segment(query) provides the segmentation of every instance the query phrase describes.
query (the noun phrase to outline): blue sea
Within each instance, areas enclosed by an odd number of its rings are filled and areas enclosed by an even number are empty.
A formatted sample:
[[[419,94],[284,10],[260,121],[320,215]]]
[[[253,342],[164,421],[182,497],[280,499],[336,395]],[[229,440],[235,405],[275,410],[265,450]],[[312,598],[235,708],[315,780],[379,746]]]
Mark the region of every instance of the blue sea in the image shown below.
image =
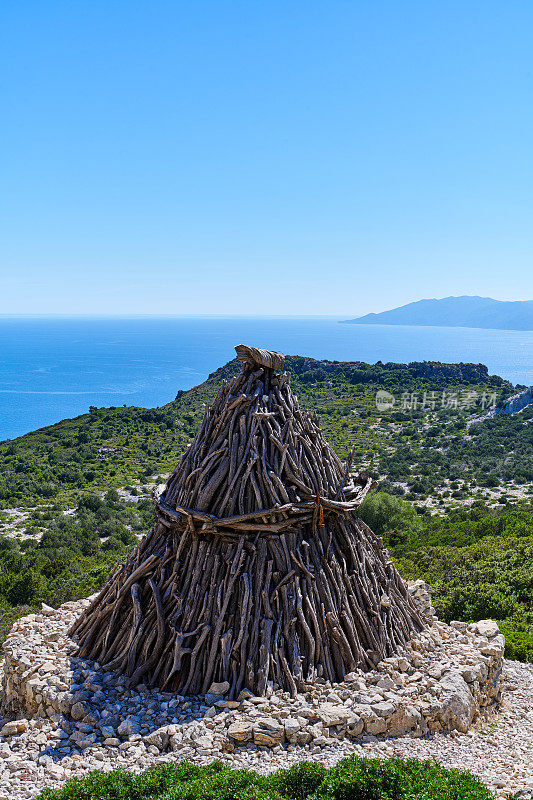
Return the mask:
[[[221,317],[53,318],[1,317],[0,322],[0,440],[15,437],[51,423],[87,412],[90,405],[101,406],[133,405],[151,407],[162,405],[173,399],[179,389],[187,389],[203,381],[210,372],[234,357],[234,344],[243,343],[294,354],[337,360],[385,361],[404,362],[426,360],[485,363],[492,373],[501,375],[514,383],[533,384],[533,332],[523,332],[458,328],[366,325],[349,325],[330,318],[225,318]]]

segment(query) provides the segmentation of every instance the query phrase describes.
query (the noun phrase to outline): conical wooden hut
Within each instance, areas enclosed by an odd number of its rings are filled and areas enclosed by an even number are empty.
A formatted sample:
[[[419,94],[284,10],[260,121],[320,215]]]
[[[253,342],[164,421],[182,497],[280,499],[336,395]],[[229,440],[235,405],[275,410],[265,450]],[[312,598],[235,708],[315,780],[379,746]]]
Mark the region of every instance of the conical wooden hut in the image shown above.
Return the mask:
[[[212,682],[229,682],[228,697],[235,697],[244,688],[263,695],[269,683],[294,693],[318,676],[336,682],[358,667],[366,671],[394,652],[425,624],[381,542],[354,513],[373,484],[366,474],[350,475],[350,462],[343,465],[324,439],[316,416],[300,409],[283,368],[283,355],[240,345],[236,349],[243,371],[221,389],[212,406],[207,408],[200,429],[161,493],[154,495],[157,520],[151,532],[137,546],[125,564],[117,566],[99,595],[70,631],[79,643],[79,655],[98,661],[105,668],[126,674],[132,686],[142,683],[185,695],[206,694]]]

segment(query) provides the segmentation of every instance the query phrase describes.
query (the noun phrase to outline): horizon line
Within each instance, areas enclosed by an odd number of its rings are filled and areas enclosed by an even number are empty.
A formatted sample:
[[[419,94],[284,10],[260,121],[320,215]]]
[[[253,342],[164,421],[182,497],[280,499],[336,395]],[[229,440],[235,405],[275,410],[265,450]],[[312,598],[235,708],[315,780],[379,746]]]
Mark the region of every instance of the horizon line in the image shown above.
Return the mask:
[[[168,319],[191,319],[204,318],[235,319],[254,319],[258,318],[279,319],[338,319],[344,314],[265,314],[221,314],[217,313],[207,314],[168,314],[146,313],[129,313],[117,314],[92,312],[88,313],[69,314],[57,313],[16,313],[0,312],[0,319],[28,318],[39,319],[62,319],[85,318],[129,319],[133,318]]]

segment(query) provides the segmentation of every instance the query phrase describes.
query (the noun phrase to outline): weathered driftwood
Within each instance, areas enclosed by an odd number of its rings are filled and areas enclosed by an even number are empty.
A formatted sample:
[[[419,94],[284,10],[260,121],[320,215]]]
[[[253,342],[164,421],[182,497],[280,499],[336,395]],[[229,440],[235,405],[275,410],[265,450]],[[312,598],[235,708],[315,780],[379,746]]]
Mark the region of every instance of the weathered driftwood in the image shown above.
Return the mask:
[[[236,696],[245,687],[261,695],[270,682],[294,693],[317,676],[334,681],[358,667],[368,669],[394,651],[424,624],[379,539],[353,513],[373,484],[367,475],[350,476],[351,457],[344,466],[323,438],[316,415],[300,410],[286,376],[274,373],[283,367],[283,355],[240,345],[236,348],[244,370],[223,388],[205,415],[200,429],[162,492],[154,494],[157,523],[124,564],[117,566],[100,594],[70,631],[79,643],[79,654],[129,676],[131,684],[146,683],[183,694],[205,693],[213,681],[229,681],[229,697]]]

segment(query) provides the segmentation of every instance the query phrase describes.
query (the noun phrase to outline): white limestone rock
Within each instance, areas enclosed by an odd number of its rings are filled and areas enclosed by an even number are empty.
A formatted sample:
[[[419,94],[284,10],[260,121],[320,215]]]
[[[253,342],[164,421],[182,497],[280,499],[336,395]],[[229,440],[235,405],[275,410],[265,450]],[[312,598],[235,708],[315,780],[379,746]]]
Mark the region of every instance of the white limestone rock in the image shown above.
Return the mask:
[[[474,698],[467,684],[459,672],[454,671],[450,671],[440,679],[439,684],[442,690],[442,699],[441,697],[442,711],[441,716],[444,723],[451,729],[456,729],[462,732],[467,732],[472,722],[475,711],[475,705]]]

